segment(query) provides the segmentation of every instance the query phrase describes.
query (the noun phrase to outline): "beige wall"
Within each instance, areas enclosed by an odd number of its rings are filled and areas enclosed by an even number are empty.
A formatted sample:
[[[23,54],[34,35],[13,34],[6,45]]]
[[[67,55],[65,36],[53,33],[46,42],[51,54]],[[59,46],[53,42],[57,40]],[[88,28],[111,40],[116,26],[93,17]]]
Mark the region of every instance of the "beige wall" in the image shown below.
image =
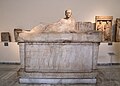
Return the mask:
[[[98,59],[98,63],[108,63],[112,62],[113,63],[120,63],[120,42],[113,42],[112,45],[108,45],[108,43],[100,43],[99,50]],[[113,53],[115,55],[110,55],[109,53]]]
[[[13,29],[16,28],[30,29],[37,25],[41,22],[45,22],[50,23],[54,22],[64,17],[64,11],[67,9],[72,9],[73,13],[74,16],[77,21],[89,21],[94,22],[94,17],[97,15],[110,15],[114,16],[114,20],[116,17],[120,17],[120,10],[119,12],[120,6],[119,7],[120,0],[0,0],[0,32],[3,31],[10,31],[10,32],[12,36],[12,41],[14,41]]]
[[[19,51],[19,47],[16,42],[10,42],[9,41],[8,46],[4,46],[4,42],[0,42],[0,63],[20,63]]]

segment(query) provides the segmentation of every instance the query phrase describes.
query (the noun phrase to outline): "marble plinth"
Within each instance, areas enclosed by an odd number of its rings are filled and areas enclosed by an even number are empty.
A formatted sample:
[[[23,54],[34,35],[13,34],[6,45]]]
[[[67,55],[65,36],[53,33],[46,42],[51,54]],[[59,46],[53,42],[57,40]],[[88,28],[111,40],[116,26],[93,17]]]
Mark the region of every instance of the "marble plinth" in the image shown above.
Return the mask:
[[[20,75],[19,81],[20,83],[24,83],[28,84],[29,83],[36,84],[34,83],[39,84],[94,84],[96,83],[96,79],[97,73],[96,71],[85,73],[44,73],[36,72],[38,73],[34,72],[25,72],[24,69],[20,69],[22,70],[19,70],[19,77]]]
[[[25,84],[31,83],[36,84],[34,83],[41,84],[82,84],[80,83],[84,84],[88,84],[87,83],[91,84],[95,84],[96,83],[96,79],[41,79],[31,78],[33,79],[29,78],[20,78],[20,83],[27,83]]]

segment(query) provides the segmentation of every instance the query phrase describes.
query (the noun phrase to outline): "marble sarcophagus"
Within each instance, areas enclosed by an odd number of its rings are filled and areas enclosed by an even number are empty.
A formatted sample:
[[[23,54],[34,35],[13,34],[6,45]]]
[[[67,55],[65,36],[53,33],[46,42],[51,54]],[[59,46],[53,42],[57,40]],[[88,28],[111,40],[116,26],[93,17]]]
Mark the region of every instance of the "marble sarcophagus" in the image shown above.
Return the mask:
[[[72,11],[70,9],[65,11],[65,17],[54,23],[46,25],[45,24],[41,24],[33,28],[32,30],[28,31],[22,31],[19,35],[20,54],[21,60],[21,67],[19,71],[20,77],[19,79],[20,83],[31,83],[50,84],[69,84],[90,83],[96,83],[96,73],[93,72],[94,69],[96,69],[98,50],[99,44],[101,41],[101,33],[96,31],[94,31],[94,26],[95,25],[90,22],[75,22],[75,20],[72,15]]]
[[[45,33],[37,34],[31,37],[27,37],[27,39],[19,39],[20,52],[21,64],[21,68],[19,72],[20,76],[20,83],[44,83],[53,84],[74,83],[95,83],[96,81],[96,73],[93,73],[93,70],[96,69],[98,52],[99,44],[101,41],[101,33],[96,31],[86,31],[88,32],[72,33]]]

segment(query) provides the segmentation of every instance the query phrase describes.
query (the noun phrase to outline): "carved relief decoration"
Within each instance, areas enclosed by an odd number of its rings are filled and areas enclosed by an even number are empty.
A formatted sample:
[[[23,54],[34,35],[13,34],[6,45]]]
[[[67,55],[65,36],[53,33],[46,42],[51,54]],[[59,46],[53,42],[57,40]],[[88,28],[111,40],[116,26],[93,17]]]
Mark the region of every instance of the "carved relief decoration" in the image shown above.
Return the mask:
[[[119,42],[120,42],[120,18],[117,18],[116,21],[116,41]]]
[[[108,41],[106,42],[112,41],[112,24],[113,16],[97,16],[95,17],[96,25],[96,30],[97,30],[102,32],[102,41]]]
[[[1,32],[1,42],[11,42],[11,40],[10,33],[8,32]]]

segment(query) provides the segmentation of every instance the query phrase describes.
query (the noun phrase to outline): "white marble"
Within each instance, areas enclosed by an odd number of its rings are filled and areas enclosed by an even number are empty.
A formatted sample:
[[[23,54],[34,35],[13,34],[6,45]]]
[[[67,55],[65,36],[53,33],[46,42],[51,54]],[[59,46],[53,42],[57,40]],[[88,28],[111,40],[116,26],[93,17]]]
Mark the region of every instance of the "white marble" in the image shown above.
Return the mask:
[[[44,33],[31,35],[27,34],[28,35],[30,36],[28,36],[23,38],[19,37],[19,42],[27,42],[25,41],[32,42],[59,42],[57,43],[62,42],[70,41],[73,42],[101,42],[101,33],[100,33],[96,31],[88,31],[90,32],[76,33]]]
[[[96,47],[98,47],[98,44],[86,43],[25,43],[25,70],[28,71],[45,72],[91,72],[93,68],[93,53],[94,53],[93,49],[94,45]],[[87,51],[87,55],[86,53]]]
[[[41,83],[56,84],[68,84],[73,83],[71,84],[84,83],[96,83],[96,73],[93,73],[93,70],[96,69],[98,52],[99,44],[101,41],[101,33],[96,31],[90,30],[89,31],[85,31],[76,33],[55,33],[47,32],[39,34],[25,34],[28,36],[21,38],[20,36],[19,39],[20,50],[21,60],[21,69],[24,71],[19,71],[20,75],[20,83],[36,83],[43,84]],[[92,27],[87,26],[87,24],[90,24],[91,26],[91,23],[85,23],[85,27],[93,29],[93,25]],[[70,77],[69,75],[70,73]]]
[[[96,79],[42,79],[32,78],[34,79],[28,78],[20,78],[20,83],[26,83],[26,84],[30,83],[35,84],[33,83],[47,84],[78,84],[82,83],[87,84],[85,83],[94,84],[96,83]]]

